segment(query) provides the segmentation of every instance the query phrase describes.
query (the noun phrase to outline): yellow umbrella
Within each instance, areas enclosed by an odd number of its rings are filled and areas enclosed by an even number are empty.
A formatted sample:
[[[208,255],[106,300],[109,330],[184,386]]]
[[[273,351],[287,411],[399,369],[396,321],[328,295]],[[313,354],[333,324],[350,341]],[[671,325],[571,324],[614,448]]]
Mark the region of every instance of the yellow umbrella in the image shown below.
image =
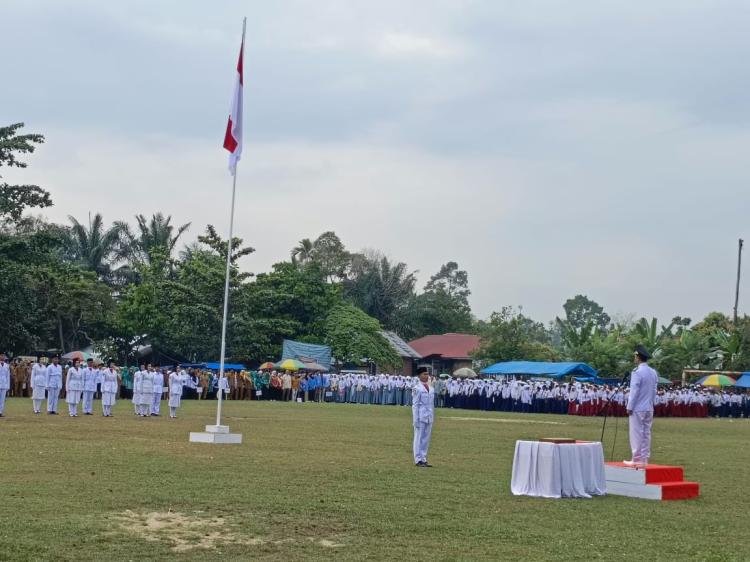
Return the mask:
[[[282,361],[282,362],[278,364],[278,368],[282,370],[296,371],[305,368],[305,365],[301,362],[297,360],[293,359],[287,359]]]

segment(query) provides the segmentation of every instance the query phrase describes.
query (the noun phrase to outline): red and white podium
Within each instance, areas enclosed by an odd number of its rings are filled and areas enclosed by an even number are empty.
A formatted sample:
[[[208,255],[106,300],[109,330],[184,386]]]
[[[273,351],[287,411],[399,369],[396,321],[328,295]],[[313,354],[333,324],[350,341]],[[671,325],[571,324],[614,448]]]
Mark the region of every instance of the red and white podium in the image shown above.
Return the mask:
[[[684,481],[683,467],[648,464],[644,468],[627,466],[621,462],[606,462],[605,467],[606,486],[608,494],[655,500],[680,500],[698,497],[700,492],[700,485],[696,482]]]

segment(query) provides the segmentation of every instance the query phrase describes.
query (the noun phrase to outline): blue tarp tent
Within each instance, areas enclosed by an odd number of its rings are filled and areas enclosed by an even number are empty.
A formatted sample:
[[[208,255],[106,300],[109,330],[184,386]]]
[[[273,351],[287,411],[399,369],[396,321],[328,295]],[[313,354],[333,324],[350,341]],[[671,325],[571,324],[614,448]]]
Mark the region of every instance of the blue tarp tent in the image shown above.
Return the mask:
[[[205,363],[185,363],[181,364],[182,367],[187,368],[203,368],[218,371],[220,366],[220,362],[207,362]],[[246,366],[242,364],[228,363],[224,364],[225,371],[232,370],[242,370],[246,369]]]
[[[554,378],[561,378],[567,376],[577,376],[596,377],[598,372],[590,366],[584,363],[566,362],[540,362],[518,361],[513,361],[509,362],[500,362],[479,371],[482,375],[495,376],[538,376]]]
[[[245,365],[241,364],[229,363],[225,363],[224,366],[225,371],[230,370],[242,370],[246,369]],[[220,366],[220,362],[209,362],[205,363],[205,367],[211,370],[219,370]]]
[[[750,388],[750,372],[746,372],[742,374],[742,375],[736,382],[735,387],[746,388]]]
[[[579,376],[574,378],[577,382],[586,383],[602,386],[606,385],[615,386],[619,385],[622,381],[622,379],[605,378],[601,378],[597,376],[592,377],[590,376]]]

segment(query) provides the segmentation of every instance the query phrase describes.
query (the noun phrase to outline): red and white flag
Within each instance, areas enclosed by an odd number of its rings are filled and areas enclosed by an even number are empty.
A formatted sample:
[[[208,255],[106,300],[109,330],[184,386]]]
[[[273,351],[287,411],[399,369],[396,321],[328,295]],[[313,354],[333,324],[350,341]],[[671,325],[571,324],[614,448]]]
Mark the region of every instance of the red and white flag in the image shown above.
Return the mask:
[[[231,110],[226,129],[223,147],[230,152],[229,159],[229,169],[231,174],[235,176],[237,163],[240,159],[242,150],[242,132],[243,110],[243,58],[245,31],[245,24],[243,20],[243,26],[242,41],[236,70],[237,74]]]

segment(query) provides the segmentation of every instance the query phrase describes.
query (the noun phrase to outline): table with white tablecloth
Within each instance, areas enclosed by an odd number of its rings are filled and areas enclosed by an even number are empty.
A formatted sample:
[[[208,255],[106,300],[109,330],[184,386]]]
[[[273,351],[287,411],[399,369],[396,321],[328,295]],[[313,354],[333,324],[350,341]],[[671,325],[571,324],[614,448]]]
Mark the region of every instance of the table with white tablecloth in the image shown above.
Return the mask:
[[[515,495],[524,495],[549,498],[589,498],[593,495],[606,495],[606,482],[602,444],[598,442],[557,443],[519,440],[516,444],[511,481],[511,492]]]

